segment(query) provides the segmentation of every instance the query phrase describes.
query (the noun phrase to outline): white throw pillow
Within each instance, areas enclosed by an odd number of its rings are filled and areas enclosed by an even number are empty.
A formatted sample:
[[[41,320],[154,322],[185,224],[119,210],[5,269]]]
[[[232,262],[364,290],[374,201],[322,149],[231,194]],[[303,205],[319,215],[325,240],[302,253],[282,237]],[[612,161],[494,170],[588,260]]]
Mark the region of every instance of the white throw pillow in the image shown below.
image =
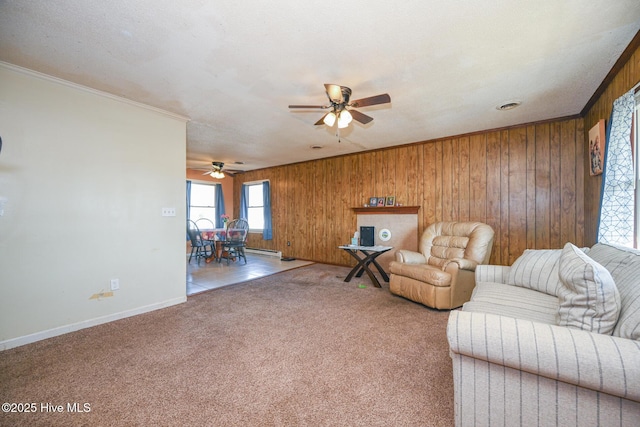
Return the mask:
[[[545,293],[550,295],[557,296],[557,291],[560,284],[560,280],[558,276],[558,267],[559,261],[562,251],[561,249],[553,249],[537,250],[527,249],[512,265],[509,273],[508,284],[527,288]]]
[[[619,292],[609,271],[571,243],[567,243],[562,251],[559,263],[559,276],[562,284],[558,290],[559,307],[558,314],[558,325],[604,334],[611,334],[617,322],[620,312],[621,305]]]
[[[593,254],[593,259],[605,267],[613,276],[620,295],[621,307],[619,318],[613,333],[616,336],[640,341],[640,251],[629,248],[597,243],[591,250],[590,255]]]

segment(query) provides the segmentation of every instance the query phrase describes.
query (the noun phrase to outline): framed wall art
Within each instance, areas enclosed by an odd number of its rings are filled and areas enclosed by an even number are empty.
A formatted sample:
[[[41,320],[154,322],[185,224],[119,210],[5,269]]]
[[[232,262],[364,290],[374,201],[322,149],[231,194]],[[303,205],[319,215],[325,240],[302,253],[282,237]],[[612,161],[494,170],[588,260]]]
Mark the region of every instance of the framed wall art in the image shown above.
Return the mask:
[[[605,134],[605,120],[601,119],[589,132],[589,153],[590,175],[593,176],[602,174],[604,165]]]

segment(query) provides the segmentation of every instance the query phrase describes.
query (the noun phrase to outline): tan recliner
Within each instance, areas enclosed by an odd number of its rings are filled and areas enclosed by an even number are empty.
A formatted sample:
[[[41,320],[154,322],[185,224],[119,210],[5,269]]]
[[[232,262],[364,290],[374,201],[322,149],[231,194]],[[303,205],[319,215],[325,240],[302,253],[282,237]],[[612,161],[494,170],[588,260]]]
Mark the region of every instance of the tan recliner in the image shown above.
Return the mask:
[[[470,299],[475,283],[475,269],[478,264],[488,264],[494,239],[494,231],[489,225],[478,222],[440,222],[429,225],[421,237],[419,244],[420,253],[407,250],[397,250],[395,254],[396,260],[390,263],[390,291],[395,294],[436,309],[453,309],[461,306]]]

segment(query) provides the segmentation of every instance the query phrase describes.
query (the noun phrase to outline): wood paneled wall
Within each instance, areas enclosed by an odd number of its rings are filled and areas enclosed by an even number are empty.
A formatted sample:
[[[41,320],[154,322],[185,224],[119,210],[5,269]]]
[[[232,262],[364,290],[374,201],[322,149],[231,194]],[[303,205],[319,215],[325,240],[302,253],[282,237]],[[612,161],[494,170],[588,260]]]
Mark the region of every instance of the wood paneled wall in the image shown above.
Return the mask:
[[[353,261],[335,247],[348,241],[356,227],[356,216],[350,208],[365,204],[370,196],[395,195],[398,203],[419,206],[419,234],[429,224],[436,221],[467,220],[487,222],[496,230],[496,238],[490,263],[509,265],[527,248],[561,248],[568,240],[580,246],[590,246],[595,242],[602,176],[590,177],[588,167],[588,131],[599,119],[609,119],[613,101],[640,81],[640,32],[627,49],[630,58],[612,69],[610,82],[584,114],[584,118],[569,119],[429,141],[393,148],[253,171],[237,176],[234,182],[234,194],[239,194],[242,182],[270,179],[272,186],[274,240],[264,241],[260,235],[250,234],[249,246],[283,251],[283,255],[329,263],[349,265]],[[234,210],[239,213],[239,197],[234,202]]]
[[[585,115],[585,148],[588,144],[588,131],[601,119],[605,119],[608,124],[614,101],[635,86],[640,80],[640,46],[631,55],[629,60],[623,64],[603,93]],[[601,176],[589,177],[587,168],[587,173],[585,187],[585,243],[590,246],[595,243],[597,234],[597,220],[599,212],[599,207],[601,188],[602,183]],[[588,168],[588,158],[585,157],[585,163],[584,167]],[[635,39],[637,45],[638,34]]]
[[[509,265],[527,248],[558,248],[568,241],[584,245],[584,199],[585,138],[582,119],[563,120],[418,143],[409,145],[253,171],[237,176],[234,181],[234,193],[239,194],[243,182],[267,179],[271,182],[273,219],[273,240],[265,242],[259,234],[249,235],[248,246],[282,251],[283,255],[326,263],[350,265],[352,260],[336,246],[348,243],[356,228],[356,216],[351,208],[361,206],[372,196],[396,196],[396,201],[407,206],[419,206],[419,234],[428,224],[438,221],[479,221],[489,223],[497,233],[490,263]],[[235,200],[235,211],[239,212],[239,200]]]

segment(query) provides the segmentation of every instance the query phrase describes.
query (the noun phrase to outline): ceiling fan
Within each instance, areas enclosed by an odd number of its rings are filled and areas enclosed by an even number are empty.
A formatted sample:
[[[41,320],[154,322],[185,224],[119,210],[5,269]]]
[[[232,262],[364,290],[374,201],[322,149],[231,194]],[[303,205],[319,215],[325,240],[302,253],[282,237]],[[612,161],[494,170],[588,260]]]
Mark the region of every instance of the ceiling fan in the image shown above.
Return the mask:
[[[243,171],[235,170],[227,170],[226,168],[223,173],[224,162],[219,162],[215,161],[210,163],[212,164],[211,169],[204,173],[203,175],[209,175],[214,178],[221,179],[225,177],[224,172],[232,176],[237,173],[241,173]]]
[[[389,94],[382,94],[370,97],[360,99],[350,102],[351,90],[349,87],[332,84],[325,84],[326,93],[330,101],[330,105],[323,106],[313,105],[289,105],[289,108],[309,108],[330,109],[330,111],[314,124],[319,125],[325,124],[331,128],[337,122],[339,128],[346,128],[353,119],[363,124],[371,122],[373,118],[358,111],[352,108],[358,108],[387,103],[391,102]]]

